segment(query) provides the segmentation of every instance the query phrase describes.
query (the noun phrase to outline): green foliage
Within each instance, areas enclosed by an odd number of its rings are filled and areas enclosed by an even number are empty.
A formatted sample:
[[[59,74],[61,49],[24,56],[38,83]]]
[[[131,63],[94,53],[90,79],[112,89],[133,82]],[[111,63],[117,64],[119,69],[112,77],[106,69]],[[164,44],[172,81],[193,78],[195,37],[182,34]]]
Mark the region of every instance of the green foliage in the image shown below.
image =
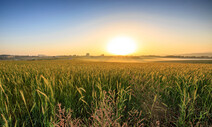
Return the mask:
[[[212,103],[212,64],[206,64],[172,63],[115,63],[93,62],[89,62],[77,60],[44,60],[42,61],[0,61],[0,126],[50,126],[56,118],[56,108],[58,103],[65,107],[67,111],[72,110],[72,117],[82,120],[85,124],[90,125],[89,120],[93,114],[98,112],[103,107],[110,105],[113,110],[111,114],[116,114],[110,118],[116,119],[118,123],[122,124],[126,121],[132,121],[137,118],[128,119],[131,111],[142,111],[141,121],[145,117],[145,124],[151,126],[156,126],[159,124],[166,126],[170,125],[175,126],[203,125],[208,126],[212,117],[211,109]],[[110,97],[114,103],[105,102],[105,92],[112,92]]]

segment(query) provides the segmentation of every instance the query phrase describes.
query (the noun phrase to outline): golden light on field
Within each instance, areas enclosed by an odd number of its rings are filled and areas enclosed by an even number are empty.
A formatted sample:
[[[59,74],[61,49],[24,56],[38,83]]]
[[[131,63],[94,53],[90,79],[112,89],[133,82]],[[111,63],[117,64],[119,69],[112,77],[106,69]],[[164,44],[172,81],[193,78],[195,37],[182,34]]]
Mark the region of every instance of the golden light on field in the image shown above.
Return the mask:
[[[127,55],[132,53],[135,52],[136,48],[136,45],[134,40],[128,37],[117,37],[115,38],[110,41],[109,42],[107,48],[108,52],[109,52],[115,55]]]

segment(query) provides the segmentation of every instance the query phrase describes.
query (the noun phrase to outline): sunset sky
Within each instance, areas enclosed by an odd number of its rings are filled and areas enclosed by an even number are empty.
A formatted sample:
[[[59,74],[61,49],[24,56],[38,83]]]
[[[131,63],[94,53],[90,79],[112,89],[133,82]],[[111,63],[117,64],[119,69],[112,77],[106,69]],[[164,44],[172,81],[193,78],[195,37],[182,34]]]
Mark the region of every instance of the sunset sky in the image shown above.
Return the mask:
[[[35,55],[39,54],[54,55],[72,55],[74,54],[83,55],[88,52],[92,55],[101,55],[99,54],[111,55],[107,50],[107,44],[114,38],[118,36],[130,37],[134,40],[137,46],[136,51],[131,55],[161,55],[176,54],[195,53],[212,52],[212,1],[196,0],[166,0],[95,0],[78,0],[74,1],[64,0],[58,0],[40,1],[36,0],[24,1],[10,1],[2,0],[0,3],[0,54],[25,55]]]

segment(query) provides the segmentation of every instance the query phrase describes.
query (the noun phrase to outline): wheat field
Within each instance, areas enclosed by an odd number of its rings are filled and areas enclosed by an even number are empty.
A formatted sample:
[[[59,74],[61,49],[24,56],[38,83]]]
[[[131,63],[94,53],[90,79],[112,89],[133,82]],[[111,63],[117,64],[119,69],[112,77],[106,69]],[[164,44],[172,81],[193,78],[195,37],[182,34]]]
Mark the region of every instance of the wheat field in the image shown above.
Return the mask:
[[[212,112],[211,113],[212,101],[212,64],[182,63],[126,63],[92,62],[77,60],[41,60],[39,61],[0,61],[0,126],[60,126],[64,125],[73,126],[211,126]]]

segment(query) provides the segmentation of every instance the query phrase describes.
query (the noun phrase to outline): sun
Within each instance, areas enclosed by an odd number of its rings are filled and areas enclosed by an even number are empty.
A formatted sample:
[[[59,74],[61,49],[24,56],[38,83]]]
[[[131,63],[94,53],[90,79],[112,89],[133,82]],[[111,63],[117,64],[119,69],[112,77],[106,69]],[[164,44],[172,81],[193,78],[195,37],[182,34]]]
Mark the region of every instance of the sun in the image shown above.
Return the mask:
[[[129,37],[117,37],[115,38],[110,41],[109,42],[107,46],[107,48],[108,52],[109,52],[115,55],[128,55],[134,52],[135,52],[136,48],[136,45],[134,40]]]

